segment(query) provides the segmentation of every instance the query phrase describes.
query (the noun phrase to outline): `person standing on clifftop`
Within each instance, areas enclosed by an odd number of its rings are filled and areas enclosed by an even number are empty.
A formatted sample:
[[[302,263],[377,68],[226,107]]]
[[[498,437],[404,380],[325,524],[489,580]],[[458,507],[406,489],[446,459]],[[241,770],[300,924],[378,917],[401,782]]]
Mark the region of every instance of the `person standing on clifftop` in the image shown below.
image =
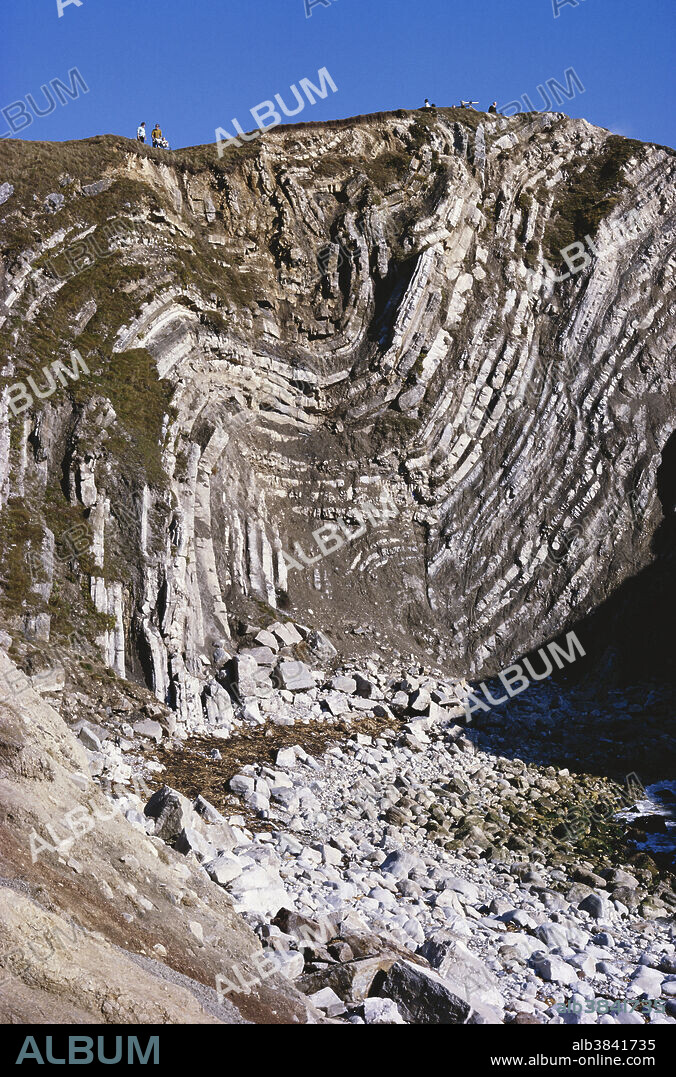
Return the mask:
[[[497,116],[497,103],[495,100],[490,106],[488,110],[489,115],[490,114],[496,114]]]
[[[146,128],[145,121],[138,126],[137,132],[137,141],[144,143],[146,142]]]
[[[157,122],[151,134],[152,136],[152,143],[153,147],[158,147],[162,138],[162,131]]]

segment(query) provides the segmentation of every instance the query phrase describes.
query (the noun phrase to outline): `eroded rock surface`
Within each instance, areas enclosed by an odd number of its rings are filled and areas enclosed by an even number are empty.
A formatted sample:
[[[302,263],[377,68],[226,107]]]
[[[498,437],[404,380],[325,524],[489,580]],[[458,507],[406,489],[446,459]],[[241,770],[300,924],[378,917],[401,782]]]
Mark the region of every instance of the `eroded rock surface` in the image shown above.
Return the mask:
[[[579,621],[663,553],[673,451],[674,154],[552,113],[498,118],[440,108],[275,129],[241,150],[200,147],[168,155],[110,136],[61,145],[3,142],[0,295],[0,477],[2,858],[2,1020],[425,1023],[566,1019],[551,1004],[631,983],[662,997],[658,1021],[671,1020],[674,943],[656,938],[675,902],[652,860],[618,855],[592,827],[573,878],[566,798],[607,792],[525,753],[525,764],[489,718],[485,761],[461,725],[467,681],[487,677]],[[260,734],[260,753],[226,775],[224,804],[213,805],[205,787],[243,731]],[[324,763],[294,739],[317,728],[356,739],[348,749],[322,744]],[[672,751],[657,692],[649,757]],[[557,722],[549,712],[535,714],[532,729],[553,745]],[[294,917],[330,925],[326,937],[308,941]],[[645,815],[634,822],[634,840],[665,823]],[[502,730],[520,737],[524,721],[517,707]],[[209,736],[209,751],[194,751],[194,735]],[[573,273],[560,257],[577,243]],[[33,833],[51,842],[35,859]],[[602,1023],[642,1021],[631,1012]],[[187,778],[180,757],[199,768]]]
[[[231,637],[233,619],[257,603],[287,608],[323,628],[342,649],[359,650],[367,623],[381,644],[439,657],[458,676],[495,671],[577,619],[650,559],[650,542],[662,512],[654,478],[673,422],[673,324],[668,321],[669,274],[673,271],[674,158],[671,151],[618,138],[585,123],[549,113],[495,120],[441,108],[432,115],[406,112],[277,130],[241,151],[205,147],[160,158],[141,147],[107,137],[64,146],[50,166],[41,147],[7,143],[5,174],[15,189],[2,223],[9,237],[3,278],[6,385],[29,375],[44,389],[40,364],[78,348],[90,370],[55,390],[17,415],[1,414],[15,429],[15,450],[5,453],[2,486],[10,514],[5,528],[29,549],[35,578],[12,582],[29,606],[23,618],[33,635],[48,636],[51,584],[69,567],[87,579],[106,663],[121,675],[145,681],[186,726],[227,720],[206,688]],[[41,162],[48,194],[63,170],[80,176],[48,212],[35,204],[20,171],[27,158]],[[588,264],[564,280],[557,248],[590,237]],[[30,505],[30,526],[22,518],[13,498]],[[77,545],[62,534],[82,522]]]
[[[169,848],[161,838],[140,833],[130,817],[135,802],[142,804],[132,785],[116,787],[112,801],[90,777],[85,753],[54,709],[27,686],[20,709],[6,695],[0,702],[0,801],[2,805],[2,879],[0,883],[0,968],[3,984],[0,1020],[7,1022],[123,1022],[163,1023],[242,1022],[288,1023],[321,1020],[321,1015],[284,979],[273,975],[260,980],[255,969],[261,943],[234,910],[230,900],[191,859]],[[218,990],[218,974],[238,967],[243,981],[253,981],[253,988],[227,997]],[[14,667],[0,650],[0,671],[4,676]]]

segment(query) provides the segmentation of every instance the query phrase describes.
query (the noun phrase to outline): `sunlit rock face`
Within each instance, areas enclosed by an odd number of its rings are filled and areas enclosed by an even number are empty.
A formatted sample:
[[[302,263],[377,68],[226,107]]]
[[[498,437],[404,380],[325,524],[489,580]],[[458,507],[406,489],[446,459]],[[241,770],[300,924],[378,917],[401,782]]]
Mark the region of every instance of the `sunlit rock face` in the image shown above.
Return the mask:
[[[288,616],[322,629],[342,651],[397,652],[439,662],[457,677],[494,672],[578,620],[651,560],[651,540],[663,517],[655,476],[673,425],[674,154],[553,113],[494,118],[464,110],[436,109],[277,129],[219,158],[215,146],[164,154],[111,136],[57,146],[4,142],[0,181],[14,188],[2,207],[4,270],[0,285],[4,362],[0,457],[6,616],[35,639],[49,639],[77,626],[116,673],[147,683],[188,727],[200,723],[220,653],[230,651],[238,621]],[[42,368],[76,348],[87,367],[50,385]],[[71,531],[84,528],[75,551]]]

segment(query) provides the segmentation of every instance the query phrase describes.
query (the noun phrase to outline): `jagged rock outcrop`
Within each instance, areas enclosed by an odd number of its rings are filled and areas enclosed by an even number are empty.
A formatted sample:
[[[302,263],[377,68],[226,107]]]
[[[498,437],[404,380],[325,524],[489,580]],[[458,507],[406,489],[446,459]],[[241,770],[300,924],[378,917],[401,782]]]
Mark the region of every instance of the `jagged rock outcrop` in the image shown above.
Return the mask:
[[[208,880],[197,864],[132,825],[134,792],[123,785],[114,786],[111,800],[90,777],[86,753],[57,712],[41,698],[0,649],[0,827],[2,832],[0,895],[0,1023],[287,1023],[323,1021],[322,1015],[280,974],[257,975],[257,962],[262,955],[260,941],[235,912],[231,900]],[[241,983],[254,986],[225,995],[219,989],[219,975],[238,969]],[[11,691],[4,687],[8,676],[12,677]]]
[[[654,478],[674,423],[673,320],[669,320],[674,261],[674,154],[552,113],[495,118],[441,108],[282,128],[220,159],[212,146],[165,155],[111,136],[60,146],[4,142],[1,181],[13,189],[3,205],[2,341],[5,353],[0,414],[0,486],[6,616],[36,641],[57,640],[85,625],[77,662],[104,663],[119,676],[145,684],[174,711],[182,729],[227,721],[219,709],[217,681],[238,619],[284,611],[326,630],[342,652],[374,649],[427,655],[458,677],[491,673],[585,615],[651,559],[651,539],[663,516]],[[589,261],[565,279],[557,251],[576,241],[585,243]],[[67,358],[76,347],[88,370],[49,381],[41,367]],[[13,656],[31,659],[29,643]]]

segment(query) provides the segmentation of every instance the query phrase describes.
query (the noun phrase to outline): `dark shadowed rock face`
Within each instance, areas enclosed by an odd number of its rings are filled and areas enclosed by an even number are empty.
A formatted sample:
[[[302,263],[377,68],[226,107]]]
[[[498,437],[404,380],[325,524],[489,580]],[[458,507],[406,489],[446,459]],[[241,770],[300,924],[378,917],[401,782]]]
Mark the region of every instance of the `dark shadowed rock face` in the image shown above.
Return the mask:
[[[321,628],[342,651],[409,652],[440,661],[456,676],[492,673],[577,621],[652,560],[651,541],[663,518],[656,476],[673,424],[673,323],[668,320],[676,164],[672,151],[617,138],[584,122],[541,113],[498,120],[442,108],[432,114],[400,112],[346,122],[283,128],[219,159],[213,146],[165,155],[111,136],[62,145],[3,143],[0,185],[11,192],[4,202],[0,324],[5,359],[0,417],[0,515],[6,617],[38,641],[60,641],[76,627],[83,634],[78,656],[152,688],[189,728],[199,725],[216,670],[227,659],[238,619],[296,619]],[[67,357],[76,347],[88,368],[51,386],[42,367]],[[578,240],[588,252],[569,276],[558,250]],[[21,381],[33,402],[15,415],[27,400],[8,389]]]

